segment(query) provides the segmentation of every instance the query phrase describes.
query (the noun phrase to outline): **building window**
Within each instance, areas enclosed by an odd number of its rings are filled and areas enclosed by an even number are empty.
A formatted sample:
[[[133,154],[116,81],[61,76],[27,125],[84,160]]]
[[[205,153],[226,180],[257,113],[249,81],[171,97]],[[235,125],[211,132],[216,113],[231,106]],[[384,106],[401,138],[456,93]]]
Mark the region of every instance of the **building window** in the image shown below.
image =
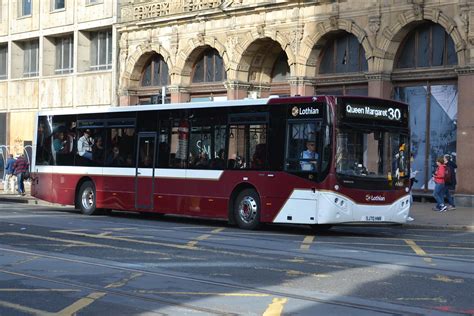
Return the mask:
[[[20,0],[19,3],[20,4],[19,11],[19,16],[27,16],[31,15],[32,10],[32,0]]]
[[[452,66],[457,64],[457,57],[454,43],[450,36],[445,31],[442,26],[432,23],[428,23],[417,28],[410,33],[403,42],[400,48],[400,52],[397,61],[396,68],[400,69],[407,68],[437,67],[442,66]]]
[[[456,157],[458,101],[458,93],[457,84],[447,82],[445,83],[425,82],[418,85],[410,83],[407,86],[395,87],[395,91],[394,99],[408,103],[410,107],[411,152],[414,159],[410,166],[413,171],[418,171],[413,188],[420,190],[433,190],[435,185],[432,176],[436,168],[436,158],[448,154]]]
[[[97,4],[102,3],[102,0],[87,0],[87,4]]]
[[[24,42],[24,51],[23,49],[24,56],[23,73],[23,77],[34,77],[39,75],[39,42],[37,41]]]
[[[3,79],[7,79],[7,67],[8,49],[7,45],[0,45],[0,80]]]
[[[142,86],[164,86],[168,85],[169,81],[169,73],[168,66],[161,55],[157,55],[155,54],[150,60],[146,66],[145,65],[145,70],[143,74],[141,82]]]
[[[226,74],[224,68],[223,59],[215,49],[207,49],[203,54],[194,66],[192,78],[192,83],[214,82],[218,82],[222,81],[226,79]]]
[[[51,0],[53,1],[52,4],[52,9],[55,10],[60,10],[65,8],[65,0]]]
[[[72,36],[68,36],[70,37],[58,38],[56,40],[56,57],[55,74],[62,74],[69,73],[73,72],[73,40]]]
[[[91,33],[91,70],[104,70],[112,68],[112,31],[102,31]]]
[[[340,36],[329,41],[326,45],[322,55],[319,74],[333,74],[359,72],[363,72],[368,70],[368,66],[364,49],[355,36],[351,34],[346,33],[342,36]]]

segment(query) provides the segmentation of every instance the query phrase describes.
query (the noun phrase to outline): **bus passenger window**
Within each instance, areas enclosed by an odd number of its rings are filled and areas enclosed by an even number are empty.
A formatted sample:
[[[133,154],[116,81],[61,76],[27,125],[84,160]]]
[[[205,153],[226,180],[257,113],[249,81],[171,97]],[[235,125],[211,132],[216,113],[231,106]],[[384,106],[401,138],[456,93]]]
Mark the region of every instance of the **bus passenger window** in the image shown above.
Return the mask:
[[[187,168],[188,160],[189,130],[189,122],[185,119],[180,120],[175,120],[171,129],[171,136],[170,157],[169,166],[172,168]]]
[[[229,169],[264,169],[267,165],[267,155],[266,136],[267,126],[263,124],[257,125],[236,125],[230,126],[229,135],[229,142],[228,163],[227,165]]]
[[[73,152],[76,145],[76,116],[59,116],[53,118],[52,149],[52,155],[56,165],[70,166],[74,165],[74,156]]]

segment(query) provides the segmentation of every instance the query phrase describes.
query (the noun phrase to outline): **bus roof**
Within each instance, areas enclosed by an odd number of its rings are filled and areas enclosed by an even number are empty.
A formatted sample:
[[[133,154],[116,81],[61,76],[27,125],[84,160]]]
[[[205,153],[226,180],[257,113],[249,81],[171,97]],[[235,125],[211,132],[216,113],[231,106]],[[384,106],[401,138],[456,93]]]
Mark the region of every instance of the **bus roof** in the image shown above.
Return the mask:
[[[323,95],[317,95],[315,96],[272,97],[259,99],[245,99],[225,101],[198,102],[194,102],[163,104],[155,104],[124,106],[89,106],[71,109],[60,109],[42,110],[38,112],[38,116],[49,115],[87,114],[90,113],[110,113],[144,111],[158,110],[193,109],[206,108],[223,107],[254,106],[270,104],[280,104],[293,103],[297,104],[315,102],[319,102],[330,99],[334,100],[338,98],[345,99],[353,99],[370,100],[387,101],[407,105],[402,102],[394,100],[386,100],[374,97],[360,96],[345,96]]]
[[[98,113],[121,112],[137,111],[164,110],[199,108],[224,107],[233,106],[266,105],[271,98],[265,98],[263,99],[249,99],[225,101],[200,102],[190,103],[191,102],[183,103],[159,104],[154,104],[130,106],[119,106],[115,107],[111,106],[90,106],[72,109],[60,109],[42,110],[38,112],[38,116],[47,115],[58,115],[77,114]]]

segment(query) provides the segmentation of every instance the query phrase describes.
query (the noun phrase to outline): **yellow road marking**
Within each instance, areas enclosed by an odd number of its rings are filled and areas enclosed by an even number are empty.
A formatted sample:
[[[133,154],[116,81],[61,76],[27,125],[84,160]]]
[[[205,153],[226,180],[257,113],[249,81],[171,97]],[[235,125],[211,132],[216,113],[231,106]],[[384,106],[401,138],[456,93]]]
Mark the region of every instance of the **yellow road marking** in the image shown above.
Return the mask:
[[[28,289],[8,288],[0,288],[0,292],[78,292],[82,290],[76,289]]]
[[[131,230],[137,230],[137,228],[135,227],[128,227],[124,228],[105,228],[104,230],[120,231]]]
[[[171,292],[163,291],[143,290],[139,290],[134,292],[144,294],[151,294],[172,295],[186,295],[207,296],[215,296],[236,297],[266,297],[270,296],[268,294],[248,293],[229,293],[207,292]]]
[[[441,297],[427,298],[424,297],[420,298],[397,298],[398,301],[432,301],[440,303],[446,303],[447,301],[447,300]]]
[[[10,303],[5,301],[0,301],[0,306],[1,306],[12,309],[29,314],[31,314],[41,316],[49,316],[54,314],[52,313],[51,313],[43,311],[36,309],[31,308],[17,304]]]
[[[110,284],[104,287],[107,288],[117,288],[121,287],[125,285],[130,281],[134,279],[143,275],[144,274],[140,273],[134,272],[136,273],[132,273],[128,278],[124,278],[124,279]]]
[[[431,280],[443,282],[448,283],[462,283],[465,281],[462,279],[452,279],[447,276],[437,274],[436,277],[431,278]]]
[[[432,263],[432,259],[428,257],[427,253],[417,245],[414,241],[409,239],[405,239],[404,241],[408,244],[417,255],[422,256],[424,261],[430,263]]]
[[[71,244],[75,244],[77,245],[95,247],[100,246],[100,245],[92,243],[80,241],[66,240],[58,238],[50,237],[21,233],[10,232],[12,233],[5,233],[5,235],[17,236],[34,238],[48,240],[53,241],[57,241],[63,243],[67,242]]]
[[[224,230],[224,228],[219,228],[212,230],[210,234],[205,234],[198,237],[193,240],[188,242],[186,246],[190,248],[194,248],[196,244],[200,241],[206,240],[207,239],[215,234],[216,234]]]
[[[72,231],[57,231],[55,232],[71,235],[84,237],[104,239],[111,240],[115,240],[128,242],[144,244],[148,245],[161,246],[172,248],[183,249],[189,249],[190,247],[186,245],[168,243],[160,242],[147,241],[143,240],[138,240],[126,238],[110,236],[100,236],[97,234],[93,234],[83,233]],[[198,248],[193,248],[196,249],[200,249]]]
[[[71,305],[56,313],[56,315],[61,316],[68,316],[73,315],[82,309],[83,309],[102,297],[106,295],[106,293],[102,292],[95,292],[90,294],[84,298],[80,299]]]
[[[263,314],[263,316],[278,316],[282,313],[284,305],[288,300],[287,298],[274,298],[272,302],[267,308],[266,310]]]
[[[285,262],[300,263],[304,263],[305,261],[305,259],[303,258],[299,258],[295,257],[294,259],[283,259],[281,260]]]
[[[98,236],[107,236],[112,234],[112,232],[102,232],[104,233],[99,233]]]
[[[12,264],[14,265],[18,265],[26,263],[40,258],[41,257],[35,256],[34,256],[30,258],[26,258]]]
[[[304,250],[308,250],[312,243],[313,243],[315,236],[306,236],[303,241],[300,247],[300,249]]]
[[[26,237],[40,239],[53,239],[64,243],[68,242],[77,244],[77,246],[88,246],[100,248],[114,249],[140,253],[150,254],[166,256],[171,256],[167,253],[157,251],[145,250],[139,250],[131,248],[119,247],[108,245],[93,243],[89,243],[83,242],[64,239],[48,237],[27,234],[17,233],[3,233],[2,235],[10,235]],[[178,258],[182,258],[192,260],[202,260],[199,258],[192,257],[188,256],[175,255],[174,257]],[[114,239],[113,237],[103,236],[98,238],[107,239]],[[97,238],[97,235],[91,235],[87,237]],[[129,240],[133,242],[140,243],[140,241],[136,240]],[[184,245],[183,248],[187,248]]]

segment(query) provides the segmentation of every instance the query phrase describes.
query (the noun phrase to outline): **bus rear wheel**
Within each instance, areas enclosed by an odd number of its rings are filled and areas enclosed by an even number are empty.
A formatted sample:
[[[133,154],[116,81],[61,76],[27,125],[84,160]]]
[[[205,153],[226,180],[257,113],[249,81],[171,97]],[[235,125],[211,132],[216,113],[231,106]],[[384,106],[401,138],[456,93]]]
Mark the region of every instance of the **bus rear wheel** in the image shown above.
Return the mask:
[[[91,181],[87,181],[82,183],[78,192],[77,199],[77,204],[83,214],[88,215],[93,215],[96,211],[96,198],[95,187]]]
[[[261,210],[260,199],[258,193],[253,189],[246,189],[240,192],[235,201],[234,206],[234,216],[237,223],[240,228],[252,230],[257,228],[260,224],[260,216]]]

